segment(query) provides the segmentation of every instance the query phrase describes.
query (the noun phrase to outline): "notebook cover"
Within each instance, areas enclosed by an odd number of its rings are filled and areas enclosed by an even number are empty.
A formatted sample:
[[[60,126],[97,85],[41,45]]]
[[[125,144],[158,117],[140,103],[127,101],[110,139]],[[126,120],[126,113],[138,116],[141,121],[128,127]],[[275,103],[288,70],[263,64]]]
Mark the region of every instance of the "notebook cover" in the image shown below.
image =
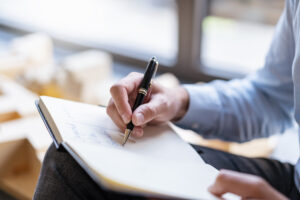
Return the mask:
[[[60,144],[57,140],[50,127],[42,111],[39,106],[39,100],[37,100],[36,99],[35,104],[40,115],[49,133],[52,138],[57,149],[60,149]]]
[[[60,149],[64,148],[76,161],[86,172],[91,178],[91,179],[99,185],[102,189],[107,190],[108,190],[95,175],[94,173],[88,166],[73,150],[69,145],[63,142],[61,143],[58,142],[49,125],[41,109],[38,104],[40,100],[36,100],[35,103],[36,106],[43,121],[49,133],[52,138],[57,149]],[[125,192],[124,192],[122,193],[127,193]],[[102,105],[101,107],[103,107]]]

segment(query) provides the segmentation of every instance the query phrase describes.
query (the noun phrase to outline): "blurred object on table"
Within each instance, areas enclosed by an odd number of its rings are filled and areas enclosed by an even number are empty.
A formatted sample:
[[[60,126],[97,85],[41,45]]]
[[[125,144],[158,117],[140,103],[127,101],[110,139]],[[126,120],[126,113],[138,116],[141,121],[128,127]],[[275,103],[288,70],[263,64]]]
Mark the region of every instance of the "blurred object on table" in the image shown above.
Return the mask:
[[[11,140],[18,139],[26,137],[33,145],[39,155],[39,156],[42,161],[43,154],[51,142],[49,135],[46,130],[42,121],[38,115],[38,113],[34,103],[37,98],[37,96],[20,85],[7,78],[0,76],[0,142]]]
[[[56,73],[60,73],[57,71],[59,71],[58,66],[51,64],[47,64],[49,65],[44,65],[37,68],[28,69],[26,72],[18,77],[17,81],[28,89],[39,95],[43,95],[57,97],[64,97],[61,90],[56,81],[56,76],[60,76]]]
[[[12,40],[7,50],[0,53],[0,72],[2,75],[6,75],[12,78],[16,78],[18,76],[22,74],[27,70],[34,67],[39,67],[39,66],[48,64],[53,62],[53,43],[50,37],[44,34],[40,33],[36,33],[16,38]]]
[[[0,74],[6,75],[13,79],[38,95],[44,95],[69,99],[89,103],[106,105],[109,98],[109,92],[104,92],[109,89],[109,88],[112,83],[112,56],[108,53],[96,50],[89,50],[77,53],[67,56],[60,63],[55,63],[53,52],[53,43],[50,37],[41,33],[36,33],[13,39],[6,52],[0,52]]]
[[[37,99],[37,95],[29,91],[20,85],[14,82],[9,79],[2,76],[0,76],[0,122],[3,122],[21,118],[22,117],[32,116],[36,114],[37,113],[36,109],[34,105],[34,101]]]
[[[218,139],[206,139],[202,137],[202,136],[191,130],[186,130],[178,127],[174,125],[173,127],[176,133],[178,133],[181,138],[190,143],[196,145],[204,146],[224,151],[239,155],[245,156],[248,157],[269,157],[273,152],[276,147],[281,136],[282,135],[275,135],[268,138],[261,138],[242,143],[230,142],[223,141]]]
[[[170,88],[174,87],[179,86],[180,82],[179,81],[176,77],[176,76],[171,73],[165,73],[161,75],[160,75],[155,78],[155,81],[164,86],[165,87]]]
[[[26,69],[28,67],[27,62],[25,57],[20,55],[13,55],[12,53],[8,52],[0,52],[0,74],[5,75],[9,77],[14,78],[20,74],[22,74]]]
[[[89,50],[72,55],[65,58],[62,63],[62,67],[59,73],[61,75],[56,77],[65,98],[78,101],[82,101],[88,103],[98,104],[102,104],[106,102],[106,98],[100,100],[96,94],[102,91],[97,91],[102,84],[106,84],[108,82],[112,79],[112,57],[107,53],[99,51],[93,50]]]
[[[186,130],[178,127],[174,125],[173,127],[176,133],[178,133],[181,138],[190,143],[196,145],[204,146],[224,151],[239,155],[250,157],[268,157],[270,156],[277,145],[278,141],[281,136],[279,135],[275,135],[268,138],[261,138],[252,140],[248,142],[240,143],[232,142],[228,142],[217,139],[206,139],[204,138],[200,135],[191,130]]]
[[[32,144],[36,151],[38,158],[42,161],[45,153],[47,149],[50,145],[52,142],[52,140],[40,117],[41,116],[35,115],[37,116],[19,119],[3,123],[0,123],[0,142],[2,142],[21,139],[22,138],[27,138],[31,144]]]
[[[21,139],[12,141],[0,143],[0,188],[9,194],[20,200],[27,200],[32,199],[34,191],[38,178],[41,166],[40,162],[36,156],[35,151],[27,139]]]
[[[13,55],[21,55],[27,58],[28,65],[33,66],[37,66],[37,67],[51,63],[54,61],[53,54],[53,44],[52,40],[48,35],[41,33],[33,33],[35,34],[24,35],[26,36],[16,38],[12,40],[11,47],[11,51]]]

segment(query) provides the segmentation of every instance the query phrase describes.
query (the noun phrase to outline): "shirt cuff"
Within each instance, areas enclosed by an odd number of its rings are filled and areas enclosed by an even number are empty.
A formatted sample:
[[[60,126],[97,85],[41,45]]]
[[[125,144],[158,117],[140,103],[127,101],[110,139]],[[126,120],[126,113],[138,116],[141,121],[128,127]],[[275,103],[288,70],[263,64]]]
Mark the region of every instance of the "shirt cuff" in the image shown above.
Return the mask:
[[[187,112],[182,119],[174,123],[182,128],[191,129],[198,133],[202,134],[206,134],[206,137],[208,136],[207,134],[213,134],[217,130],[215,130],[218,125],[219,121],[221,106],[217,91],[211,86],[209,84],[205,84],[201,85],[194,84],[192,85],[183,85],[189,95],[189,106]]]

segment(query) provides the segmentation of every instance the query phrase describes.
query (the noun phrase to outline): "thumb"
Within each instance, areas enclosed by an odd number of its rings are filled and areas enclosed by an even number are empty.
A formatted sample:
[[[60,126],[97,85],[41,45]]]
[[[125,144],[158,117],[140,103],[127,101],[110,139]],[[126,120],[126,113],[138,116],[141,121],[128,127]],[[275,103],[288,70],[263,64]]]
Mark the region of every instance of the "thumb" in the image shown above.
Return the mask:
[[[151,100],[147,103],[143,104],[136,109],[133,114],[132,119],[133,124],[137,126],[141,126],[151,121],[157,117],[158,116],[167,111],[167,102],[164,98],[158,97],[161,95],[153,95],[152,97],[151,95]]]

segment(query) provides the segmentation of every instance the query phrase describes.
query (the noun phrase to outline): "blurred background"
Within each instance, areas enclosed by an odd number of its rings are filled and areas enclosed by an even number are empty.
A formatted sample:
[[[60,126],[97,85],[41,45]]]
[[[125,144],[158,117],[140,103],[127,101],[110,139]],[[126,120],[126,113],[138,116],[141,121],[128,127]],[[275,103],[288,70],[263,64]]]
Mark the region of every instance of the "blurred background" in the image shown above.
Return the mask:
[[[125,0],[0,0],[0,179],[0,199],[31,199],[45,151],[51,143],[51,139],[36,110],[34,102],[41,94],[88,103],[106,105],[110,97],[109,88],[113,83],[132,71],[143,72],[150,58],[155,55],[160,63],[158,81],[168,87],[172,87],[182,83],[202,83],[217,79],[241,78],[263,66],[265,56],[268,50],[276,24],[284,7],[284,0]],[[282,136],[260,139],[243,144],[229,143],[215,140],[211,141],[204,140],[193,132],[177,128],[178,132],[187,142],[204,145],[248,156],[259,156],[272,157],[295,163],[299,153],[296,132],[293,128]],[[289,145],[289,150],[283,147]]]

